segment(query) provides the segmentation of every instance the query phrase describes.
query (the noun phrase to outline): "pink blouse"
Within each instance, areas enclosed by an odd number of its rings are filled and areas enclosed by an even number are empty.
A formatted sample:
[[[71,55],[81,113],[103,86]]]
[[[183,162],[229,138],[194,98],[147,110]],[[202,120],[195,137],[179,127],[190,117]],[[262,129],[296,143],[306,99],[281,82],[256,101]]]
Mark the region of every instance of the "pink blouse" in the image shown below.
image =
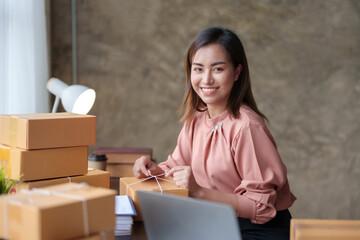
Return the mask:
[[[240,109],[240,117],[236,119],[232,118],[227,111],[212,119],[209,118],[207,112],[198,112],[187,131],[186,123],[179,135],[177,145],[173,153],[169,155],[168,160],[158,165],[164,170],[168,170],[175,166],[182,165],[191,166],[195,180],[200,186],[228,193],[236,194],[238,202],[237,216],[250,219],[254,223],[261,224],[270,220],[276,215],[276,211],[289,208],[296,199],[290,190],[287,178],[287,170],[278,153],[275,141],[261,118],[250,107],[243,105]]]

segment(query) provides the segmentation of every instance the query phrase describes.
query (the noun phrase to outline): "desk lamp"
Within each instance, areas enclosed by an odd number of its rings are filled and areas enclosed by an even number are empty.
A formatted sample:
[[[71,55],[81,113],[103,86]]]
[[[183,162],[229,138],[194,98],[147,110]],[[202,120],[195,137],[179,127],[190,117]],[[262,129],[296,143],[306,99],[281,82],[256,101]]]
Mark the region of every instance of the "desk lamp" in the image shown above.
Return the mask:
[[[81,114],[87,114],[93,106],[95,100],[96,94],[94,90],[82,85],[68,85],[59,79],[57,78],[51,78],[47,84],[47,90],[56,96],[56,98],[52,109],[52,113],[56,113],[59,103],[61,97],[63,108],[68,112],[76,113]]]

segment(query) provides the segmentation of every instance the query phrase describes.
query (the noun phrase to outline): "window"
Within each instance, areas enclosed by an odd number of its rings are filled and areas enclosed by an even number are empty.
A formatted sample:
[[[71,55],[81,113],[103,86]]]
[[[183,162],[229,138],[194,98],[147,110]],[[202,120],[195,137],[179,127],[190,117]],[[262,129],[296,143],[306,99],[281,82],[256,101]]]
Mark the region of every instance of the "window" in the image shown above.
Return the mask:
[[[47,80],[49,79],[46,22],[45,0],[34,0],[30,1],[26,0],[2,0],[0,3],[0,99],[0,114],[34,113],[49,112],[49,94],[46,89]]]

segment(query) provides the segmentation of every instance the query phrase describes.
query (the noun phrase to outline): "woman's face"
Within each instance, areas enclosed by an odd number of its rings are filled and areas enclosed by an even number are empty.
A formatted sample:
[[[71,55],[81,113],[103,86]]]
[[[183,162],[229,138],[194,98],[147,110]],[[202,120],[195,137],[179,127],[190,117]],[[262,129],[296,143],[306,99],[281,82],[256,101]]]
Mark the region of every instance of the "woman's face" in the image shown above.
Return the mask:
[[[191,83],[194,90],[197,94],[207,106],[211,118],[215,117],[219,114],[226,110],[229,96],[234,83],[238,78],[241,71],[241,65],[238,65],[235,69],[225,49],[220,44],[211,44],[198,49],[193,58],[191,69]]]

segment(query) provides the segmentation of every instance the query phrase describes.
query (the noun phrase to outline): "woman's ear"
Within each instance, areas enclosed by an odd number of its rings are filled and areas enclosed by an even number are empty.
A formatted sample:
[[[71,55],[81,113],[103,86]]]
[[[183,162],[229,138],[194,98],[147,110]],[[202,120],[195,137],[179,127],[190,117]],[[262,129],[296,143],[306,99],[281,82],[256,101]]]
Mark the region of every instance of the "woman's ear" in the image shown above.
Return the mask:
[[[234,72],[234,76],[235,80],[233,81],[237,81],[242,70],[242,66],[240,63],[236,68]]]

